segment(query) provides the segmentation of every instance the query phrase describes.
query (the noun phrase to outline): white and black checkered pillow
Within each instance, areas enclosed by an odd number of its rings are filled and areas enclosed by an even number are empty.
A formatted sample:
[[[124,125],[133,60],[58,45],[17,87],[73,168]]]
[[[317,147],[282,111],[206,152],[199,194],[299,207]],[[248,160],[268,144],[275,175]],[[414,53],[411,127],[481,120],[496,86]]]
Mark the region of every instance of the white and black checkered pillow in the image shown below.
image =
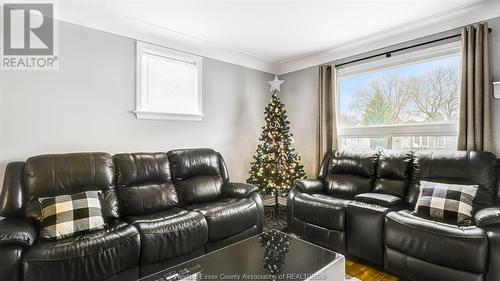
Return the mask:
[[[103,218],[99,196],[99,191],[88,191],[71,195],[65,195],[54,197],[40,199],[42,211],[42,216],[40,237],[45,239],[56,240],[82,232],[103,228],[105,224]]]
[[[473,202],[478,189],[478,185],[466,185],[439,183],[435,182],[421,181],[420,184],[420,192],[414,212],[418,215],[421,216],[450,223],[455,223],[458,225],[466,225],[471,223],[472,219]]]

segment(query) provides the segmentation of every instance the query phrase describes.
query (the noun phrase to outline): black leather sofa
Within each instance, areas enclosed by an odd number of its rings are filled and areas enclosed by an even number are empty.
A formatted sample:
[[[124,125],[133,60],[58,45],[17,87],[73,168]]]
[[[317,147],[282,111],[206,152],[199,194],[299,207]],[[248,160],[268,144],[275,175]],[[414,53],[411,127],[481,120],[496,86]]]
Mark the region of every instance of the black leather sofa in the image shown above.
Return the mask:
[[[500,211],[498,181],[498,160],[494,154],[485,152],[460,152],[335,151],[325,154],[317,180],[298,180],[288,196],[288,225],[290,230],[305,239],[342,253],[360,258],[380,266],[404,279],[418,281],[496,281],[500,280]],[[461,227],[420,217],[412,213],[418,197],[420,180],[465,184],[479,184],[479,190],[474,203],[474,224]]]
[[[183,149],[162,153],[139,153],[111,155],[104,153],[81,153],[35,156],[24,162],[16,162],[8,164],[0,200],[0,216],[6,217],[0,223],[0,280],[26,281],[59,280],[87,281],[104,280],[134,280],[148,274],[261,232],[263,227],[263,206],[256,187],[246,184],[230,182],[226,166],[221,155],[210,149]],[[40,211],[37,198],[82,192],[87,190],[101,190],[103,215],[107,224],[105,229],[94,231],[55,241],[38,240]]]

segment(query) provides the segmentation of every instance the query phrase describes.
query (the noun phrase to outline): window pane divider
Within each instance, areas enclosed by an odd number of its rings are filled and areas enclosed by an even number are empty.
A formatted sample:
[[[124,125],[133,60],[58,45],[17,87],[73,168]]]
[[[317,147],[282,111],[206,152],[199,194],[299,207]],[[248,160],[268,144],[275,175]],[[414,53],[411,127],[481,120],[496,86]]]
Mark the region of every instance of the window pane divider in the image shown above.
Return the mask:
[[[443,123],[423,124],[407,124],[393,125],[373,126],[351,127],[344,127],[339,129],[339,136],[346,137],[376,137],[399,136],[425,135],[428,136],[457,136],[457,123],[453,122],[441,122]]]

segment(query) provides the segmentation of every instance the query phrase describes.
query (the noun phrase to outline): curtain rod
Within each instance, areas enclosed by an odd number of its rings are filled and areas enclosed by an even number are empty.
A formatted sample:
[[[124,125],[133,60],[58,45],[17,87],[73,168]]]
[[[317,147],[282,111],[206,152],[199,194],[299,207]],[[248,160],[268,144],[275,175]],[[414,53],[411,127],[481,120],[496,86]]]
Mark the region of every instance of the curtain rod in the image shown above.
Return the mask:
[[[454,35],[453,35],[437,39],[405,47],[399,48],[394,50],[383,52],[365,57],[346,62],[336,65],[335,66],[335,67],[339,67],[358,62],[374,58],[381,56],[385,56],[386,58],[391,57],[392,53],[398,52],[418,47],[438,42],[447,40],[458,37],[461,37],[461,34],[456,34]],[[490,33],[492,32],[492,28],[488,28],[488,32]]]

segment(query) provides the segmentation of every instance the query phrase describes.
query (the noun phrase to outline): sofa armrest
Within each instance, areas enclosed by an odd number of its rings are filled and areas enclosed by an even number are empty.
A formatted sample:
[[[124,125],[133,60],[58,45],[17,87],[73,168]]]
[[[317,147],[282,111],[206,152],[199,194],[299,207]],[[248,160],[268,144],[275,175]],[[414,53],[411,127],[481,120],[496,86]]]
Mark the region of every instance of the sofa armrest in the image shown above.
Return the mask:
[[[239,183],[229,182],[224,185],[222,193],[223,197],[234,198],[248,198],[254,193],[258,191],[257,187],[253,185],[244,183]]]
[[[24,162],[12,162],[7,165],[5,170],[5,174],[4,178],[3,187],[0,194],[0,216],[8,217],[12,216],[16,216],[20,214],[22,209],[25,198],[22,185],[24,173]]]
[[[486,208],[479,211],[474,215],[474,220],[477,226],[482,227],[496,225],[500,226],[500,207],[489,207],[491,208]]]
[[[34,244],[38,237],[38,233],[37,229],[34,224],[30,222],[26,219],[20,218],[6,218],[0,221],[0,246],[8,245],[9,246],[19,246],[28,247]]]
[[[316,180],[310,179],[302,179],[300,180],[296,180],[295,183],[295,187],[297,187],[299,191],[305,193],[309,194],[318,193],[324,193],[325,189],[325,187],[323,181],[319,179],[314,179]]]
[[[386,194],[378,193],[363,193],[355,196],[355,200],[363,203],[379,205],[385,207],[393,207],[401,203],[402,202],[402,198],[395,196]]]

